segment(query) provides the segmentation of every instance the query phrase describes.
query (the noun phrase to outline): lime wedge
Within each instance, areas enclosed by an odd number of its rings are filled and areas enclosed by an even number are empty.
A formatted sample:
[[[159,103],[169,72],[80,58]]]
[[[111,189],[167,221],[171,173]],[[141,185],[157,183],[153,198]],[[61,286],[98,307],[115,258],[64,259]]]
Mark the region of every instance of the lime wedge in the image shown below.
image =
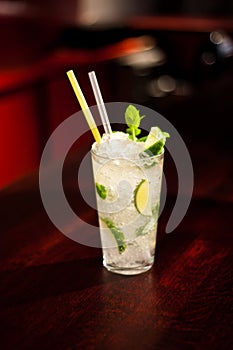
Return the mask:
[[[149,148],[150,147],[159,140],[163,138],[163,133],[159,127],[152,127],[148,136],[145,143],[145,149]]]
[[[144,150],[145,153],[150,155],[151,156],[158,155],[162,153],[164,148],[164,141],[160,139],[151,146]]]
[[[150,205],[149,200],[149,184],[148,180],[144,179],[142,179],[140,183],[137,186],[134,192],[134,204],[137,210],[140,214],[147,215],[151,215]]]
[[[158,127],[152,127],[145,143],[145,148],[144,152],[155,155],[162,153],[166,140],[169,136],[169,134],[165,132],[161,132],[163,131]]]

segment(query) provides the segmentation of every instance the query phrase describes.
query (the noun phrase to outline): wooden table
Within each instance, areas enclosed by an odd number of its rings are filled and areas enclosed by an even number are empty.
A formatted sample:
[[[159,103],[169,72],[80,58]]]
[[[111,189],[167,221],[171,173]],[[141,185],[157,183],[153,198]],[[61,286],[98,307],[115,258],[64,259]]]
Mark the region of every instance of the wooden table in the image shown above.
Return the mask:
[[[187,215],[177,229],[172,234],[164,234],[164,230],[174,197],[171,189],[165,210],[160,218],[159,236],[154,267],[146,273],[131,277],[122,276],[110,273],[102,267],[101,250],[81,245],[67,238],[54,227],[47,216],[41,202],[38,186],[38,176],[34,175],[2,191],[0,195],[1,209],[1,244],[0,248],[1,262],[1,298],[1,335],[0,339],[1,349],[48,349],[61,350],[82,349],[177,350],[190,349],[201,350],[205,349],[218,350],[231,349],[233,340],[233,293],[233,249],[232,245],[233,223],[232,217],[233,213],[232,156],[229,152],[218,156],[214,150],[204,152],[200,146],[200,151],[192,153],[195,177],[195,189],[193,199]],[[73,169],[70,163],[67,173]],[[90,212],[90,217],[95,214]]]

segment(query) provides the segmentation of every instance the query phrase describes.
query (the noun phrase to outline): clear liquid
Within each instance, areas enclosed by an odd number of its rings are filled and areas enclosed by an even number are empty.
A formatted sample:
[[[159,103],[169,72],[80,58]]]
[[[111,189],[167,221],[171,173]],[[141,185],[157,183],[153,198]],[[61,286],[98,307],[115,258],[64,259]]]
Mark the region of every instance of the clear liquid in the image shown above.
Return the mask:
[[[153,265],[156,242],[158,212],[160,197],[163,162],[163,156],[155,157],[146,161],[133,161],[125,159],[120,159],[116,160],[99,158],[98,156],[92,155],[93,166],[95,183],[102,184],[107,190],[107,195],[104,200],[96,193],[99,219],[101,240],[103,251],[103,262],[105,267],[112,272],[129,275],[136,274],[146,271]],[[149,205],[146,213],[140,214],[135,205],[135,190],[138,185],[145,178],[149,183]],[[124,245],[124,249],[120,250],[119,246],[123,240]],[[120,243],[116,238],[123,237]]]

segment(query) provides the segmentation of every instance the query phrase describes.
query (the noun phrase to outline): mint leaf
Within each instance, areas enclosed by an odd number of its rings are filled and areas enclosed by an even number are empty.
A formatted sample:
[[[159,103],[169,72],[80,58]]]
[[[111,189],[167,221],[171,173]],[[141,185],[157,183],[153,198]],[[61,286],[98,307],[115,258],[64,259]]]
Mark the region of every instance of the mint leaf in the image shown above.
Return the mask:
[[[155,217],[150,218],[143,226],[139,227],[136,231],[136,237],[143,236],[151,232],[151,231],[156,229],[156,226],[157,222],[154,218]]]
[[[139,129],[135,129],[135,135],[138,136],[141,132],[141,130]],[[127,128],[126,132],[127,130],[127,133],[132,134],[132,128]]]
[[[121,255],[125,250],[126,248],[124,233],[116,226],[115,225],[110,219],[106,218],[101,218],[101,219],[111,231],[118,245],[118,250]]]
[[[136,237],[145,235],[149,233],[150,231],[156,227],[159,215],[159,202],[157,202],[152,209],[152,218],[149,218],[145,224],[139,227],[136,231]]]
[[[170,134],[166,132],[162,132],[164,138],[170,138]]]
[[[140,134],[141,132],[141,130],[139,128],[141,120],[145,117],[144,116],[140,116],[140,112],[139,111],[135,106],[131,105],[129,105],[126,110],[125,113],[125,120],[128,127],[126,131],[130,136],[131,139],[136,140],[136,136]]]
[[[140,138],[139,137],[138,142],[145,142],[147,138],[147,136],[144,136]]]
[[[100,197],[105,200],[107,196],[107,191],[105,186],[97,183],[95,183],[96,189],[97,192]]]
[[[137,108],[132,105],[129,105],[126,110],[125,115],[126,124],[131,128],[132,126],[138,128],[140,124],[141,117],[140,116],[139,110],[135,109]]]

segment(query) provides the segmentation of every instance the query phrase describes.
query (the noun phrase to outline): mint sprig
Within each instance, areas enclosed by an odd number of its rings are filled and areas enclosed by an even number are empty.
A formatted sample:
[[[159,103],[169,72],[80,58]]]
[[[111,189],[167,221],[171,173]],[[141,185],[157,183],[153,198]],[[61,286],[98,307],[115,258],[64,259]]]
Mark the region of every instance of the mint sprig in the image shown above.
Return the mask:
[[[125,120],[128,127],[126,131],[130,136],[128,137],[130,138],[134,141],[138,140],[137,139],[137,136],[141,133],[141,129],[139,128],[141,120],[145,117],[144,116],[140,116],[140,112],[135,106],[131,105],[129,105],[126,110],[125,113]]]
[[[126,246],[124,234],[120,229],[119,227],[115,226],[115,225],[111,220],[107,218],[102,218],[101,216],[101,219],[106,225],[109,228],[113,235],[116,241],[118,246],[118,250],[121,255],[126,249]]]

